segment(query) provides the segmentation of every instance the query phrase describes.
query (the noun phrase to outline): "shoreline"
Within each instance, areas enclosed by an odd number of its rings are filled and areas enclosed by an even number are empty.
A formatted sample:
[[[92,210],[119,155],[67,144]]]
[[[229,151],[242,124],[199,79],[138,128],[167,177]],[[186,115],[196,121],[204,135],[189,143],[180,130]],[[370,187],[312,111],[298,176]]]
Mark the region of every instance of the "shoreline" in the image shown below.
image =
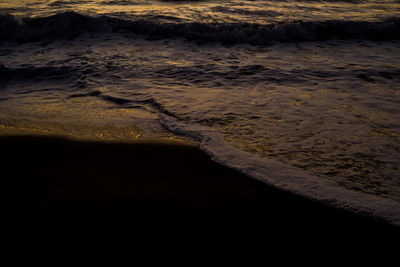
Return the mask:
[[[289,227],[327,230],[332,231],[355,231],[361,233],[366,230],[388,233],[400,233],[399,228],[388,223],[322,204],[262,183],[214,162],[194,144],[189,144],[179,140],[147,139],[138,139],[128,142],[78,138],[72,138],[57,134],[0,128],[0,145],[6,156],[3,172],[6,178],[2,180],[7,189],[7,214],[10,219],[22,216],[41,220],[51,217],[95,219],[99,216],[117,218],[125,218],[130,223],[144,226],[159,225],[166,225],[187,227],[197,225],[210,227],[219,226],[228,231],[266,231],[272,226],[281,228]]]

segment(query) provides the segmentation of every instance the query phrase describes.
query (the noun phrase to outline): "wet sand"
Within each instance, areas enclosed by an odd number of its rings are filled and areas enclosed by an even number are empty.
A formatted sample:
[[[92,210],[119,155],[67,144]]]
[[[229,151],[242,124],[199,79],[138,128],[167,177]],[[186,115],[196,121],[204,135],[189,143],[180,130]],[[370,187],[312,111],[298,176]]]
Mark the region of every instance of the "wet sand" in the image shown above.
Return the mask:
[[[274,229],[303,229],[327,231],[374,232],[390,236],[394,233],[399,234],[399,228],[383,222],[324,205],[261,183],[213,162],[194,145],[172,140],[145,140],[126,143],[95,140],[81,140],[58,136],[19,131],[8,131],[3,130],[0,140],[0,146],[5,159],[2,163],[2,185],[7,191],[6,204],[9,221],[37,222],[57,218],[56,223],[77,222],[107,220],[113,223],[123,222],[124,225],[139,225],[144,227],[169,226],[188,230],[211,229],[221,231],[250,231],[265,232]]]

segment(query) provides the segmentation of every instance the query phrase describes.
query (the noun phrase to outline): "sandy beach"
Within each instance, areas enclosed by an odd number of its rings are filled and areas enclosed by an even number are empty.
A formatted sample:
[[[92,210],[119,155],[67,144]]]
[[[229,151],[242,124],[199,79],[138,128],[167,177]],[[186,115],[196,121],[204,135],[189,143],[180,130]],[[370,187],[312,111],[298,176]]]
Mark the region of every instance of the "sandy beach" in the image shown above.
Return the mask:
[[[261,183],[213,162],[195,145],[176,140],[147,139],[124,142],[79,139],[36,132],[3,128],[0,137],[0,146],[6,159],[2,168],[2,182],[7,190],[6,202],[8,219],[13,221],[23,218],[24,222],[31,220],[36,222],[50,218],[78,219],[83,221],[101,217],[141,226],[175,226],[189,229],[198,226],[226,231],[266,231],[270,226],[295,229],[306,228],[333,231],[350,231],[354,232],[373,231],[386,234],[399,233],[398,228],[383,222],[324,205]]]

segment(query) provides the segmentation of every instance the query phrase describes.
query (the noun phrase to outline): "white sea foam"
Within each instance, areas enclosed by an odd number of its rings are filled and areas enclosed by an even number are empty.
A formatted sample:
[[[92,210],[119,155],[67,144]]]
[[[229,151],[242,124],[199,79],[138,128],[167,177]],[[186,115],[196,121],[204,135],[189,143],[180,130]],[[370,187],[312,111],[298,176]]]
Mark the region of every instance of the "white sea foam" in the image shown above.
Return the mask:
[[[353,191],[338,186],[335,182],[319,177],[314,176],[299,168],[293,167],[278,161],[256,157],[256,156],[238,149],[225,142],[220,133],[216,130],[202,126],[182,122],[172,117],[165,115],[160,115],[160,123],[170,131],[178,135],[188,136],[197,140],[200,144],[200,149],[211,157],[213,161],[238,171],[250,177],[275,187],[336,207],[345,209],[363,215],[383,219],[395,225],[400,226],[400,203],[392,200]]]

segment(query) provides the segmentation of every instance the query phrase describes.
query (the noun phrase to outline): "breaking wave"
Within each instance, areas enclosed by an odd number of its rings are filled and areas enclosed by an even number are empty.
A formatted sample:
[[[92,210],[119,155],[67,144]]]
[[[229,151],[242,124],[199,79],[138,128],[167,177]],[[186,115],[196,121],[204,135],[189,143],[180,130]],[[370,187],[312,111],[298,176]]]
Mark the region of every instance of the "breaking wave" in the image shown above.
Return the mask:
[[[67,12],[45,17],[19,19],[11,15],[0,15],[0,41],[32,42],[45,40],[72,39],[84,33],[102,34],[106,33],[119,34],[135,37],[141,35],[149,39],[181,38],[200,43],[218,42],[228,44],[242,44],[261,45],[273,42],[288,42],[319,41],[340,39],[351,40],[364,40],[383,41],[400,40],[400,18],[390,18],[378,22],[333,20],[325,21],[297,21],[264,25],[260,24],[232,23],[212,23],[186,22],[178,20],[170,20],[148,17],[134,17],[128,20],[106,16],[90,16],[72,12]]]

